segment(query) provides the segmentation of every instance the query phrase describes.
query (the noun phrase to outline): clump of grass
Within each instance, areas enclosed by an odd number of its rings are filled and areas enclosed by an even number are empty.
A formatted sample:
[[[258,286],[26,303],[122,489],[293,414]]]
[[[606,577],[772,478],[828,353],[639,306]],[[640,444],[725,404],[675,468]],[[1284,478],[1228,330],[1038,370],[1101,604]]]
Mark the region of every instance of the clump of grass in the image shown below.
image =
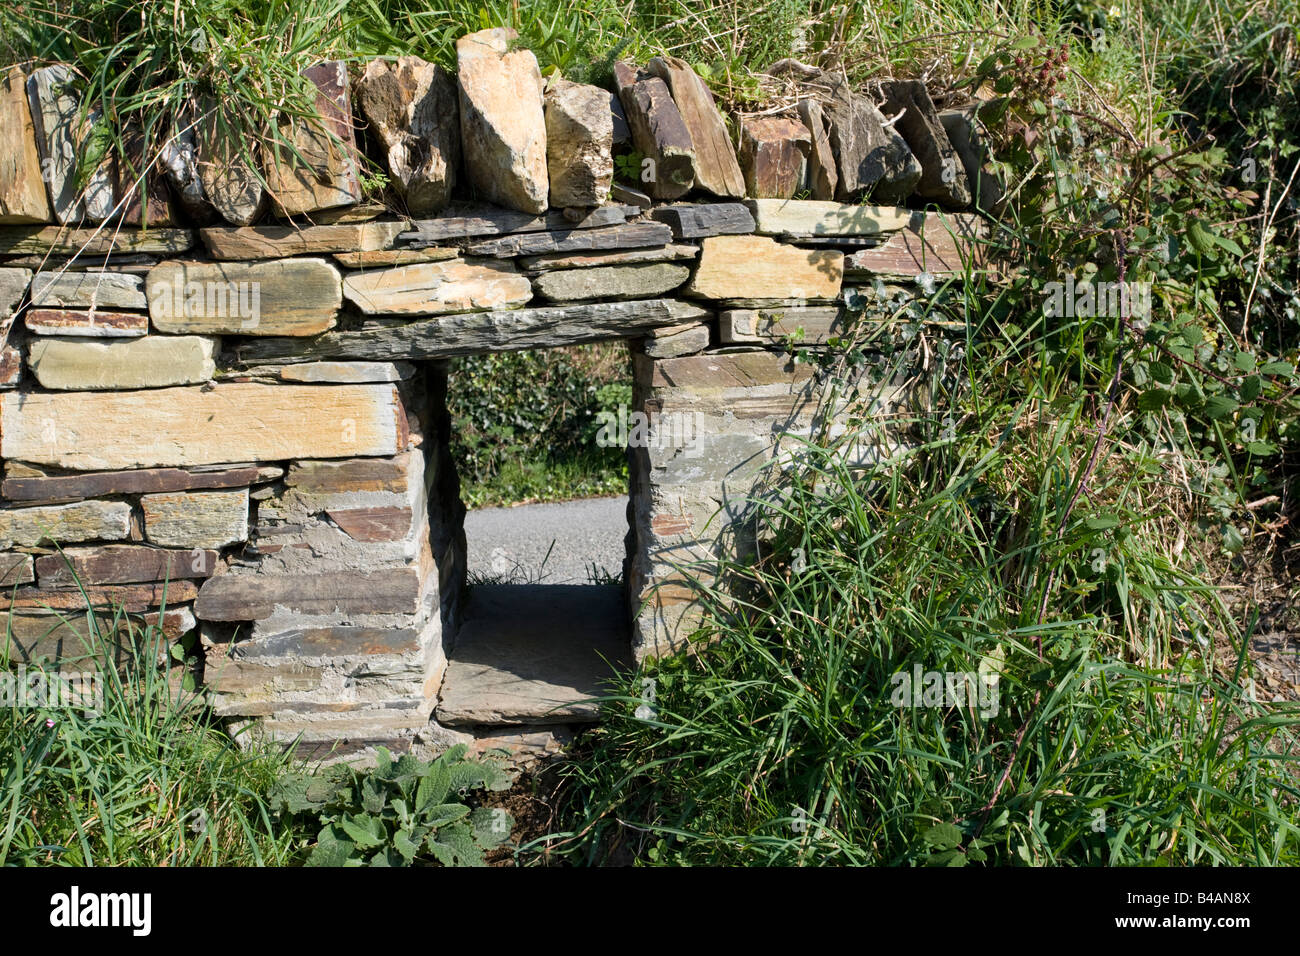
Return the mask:
[[[671,864],[1229,864],[1279,864],[1300,861],[1296,767],[1300,713],[1294,705],[1259,705],[1247,695],[1245,657],[1217,662],[1200,648],[1224,625],[1205,586],[1171,568],[1158,543],[1131,537],[1097,570],[1088,564],[1092,544],[1105,536],[1085,514],[1068,515],[1071,481],[1086,464],[1069,465],[1061,428],[1049,430],[1055,453],[1025,461],[1037,439],[1010,427],[977,454],[937,450],[927,477],[926,453],[855,472],[838,449],[809,449],[804,470],[775,506],[768,500],[765,559],[723,568],[737,586],[703,592],[708,612],[697,653],[644,668],[610,705],[607,723],[588,737],[588,749],[569,764],[567,826],[530,848],[594,864],[620,858]],[[927,701],[900,691],[902,676],[915,673],[971,674],[994,694]],[[1120,577],[1144,582],[1116,601]],[[1014,499],[1001,483],[1014,474],[1020,487]],[[653,704],[645,708],[645,681],[654,682]]]
[[[85,643],[86,656],[62,662],[64,669],[95,676],[104,692],[101,707],[11,707],[0,711],[0,781],[0,865],[153,866],[210,865],[276,865],[292,861],[298,834],[269,811],[266,797],[278,778],[296,764],[287,753],[239,746],[207,717],[201,698],[166,673],[172,647],[157,625],[142,625],[121,613],[74,615],[52,633],[69,649]],[[0,666],[16,669],[20,665],[6,652]]]

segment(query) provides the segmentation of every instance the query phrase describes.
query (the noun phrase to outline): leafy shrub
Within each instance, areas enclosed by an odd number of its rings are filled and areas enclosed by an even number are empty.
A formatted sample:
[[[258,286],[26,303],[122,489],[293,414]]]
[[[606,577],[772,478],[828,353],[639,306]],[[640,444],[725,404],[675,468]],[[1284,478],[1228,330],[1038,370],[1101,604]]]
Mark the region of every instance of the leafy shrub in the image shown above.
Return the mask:
[[[483,866],[484,852],[508,840],[513,821],[505,809],[472,808],[452,798],[476,790],[506,790],[513,780],[496,762],[465,760],[466,745],[457,745],[427,763],[407,754],[394,761],[386,748],[379,748],[376,768],[366,773],[344,765],[335,765],[318,774],[292,774],[282,779],[271,796],[272,806],[291,816],[308,815],[321,827],[306,862],[310,866],[395,866],[408,865]]]
[[[458,360],[452,371],[449,400],[452,404],[452,449],[461,477],[462,498],[471,506],[532,500],[556,500],[627,491],[626,460],[622,449],[597,445],[597,413],[630,401],[631,385],[625,345],[604,345],[526,352],[500,353]]]

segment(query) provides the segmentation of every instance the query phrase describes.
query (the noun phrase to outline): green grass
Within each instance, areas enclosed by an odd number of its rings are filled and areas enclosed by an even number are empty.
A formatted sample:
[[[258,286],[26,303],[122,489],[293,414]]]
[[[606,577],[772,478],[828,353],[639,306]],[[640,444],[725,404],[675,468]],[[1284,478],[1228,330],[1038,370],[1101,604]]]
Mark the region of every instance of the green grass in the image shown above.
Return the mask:
[[[847,465],[844,448],[809,446],[801,471],[758,500],[759,561],[723,564],[724,586],[701,591],[708,613],[692,655],[644,667],[609,704],[607,721],[567,766],[565,826],[526,849],[581,863],[796,865],[844,864],[1231,865],[1300,863],[1299,707],[1257,703],[1246,692],[1248,630],[1234,627],[1210,587],[1171,557],[1160,524],[1170,513],[1162,469],[1142,468],[1131,452],[1106,452],[1091,466],[1083,402],[1007,401],[1005,385],[981,378],[963,395],[962,408],[980,405],[954,437],[935,436],[935,421],[899,422],[932,437],[915,450],[861,471]],[[914,670],[997,675],[997,701],[897,707],[895,676]],[[1222,633],[1236,634],[1237,651],[1223,658],[1208,650]],[[636,715],[650,680],[654,710]]]
[[[33,707],[0,709],[0,865],[153,866],[220,866],[281,865],[294,859],[297,832],[281,824],[268,808],[267,795],[281,775],[297,766],[287,754],[259,748],[241,749],[208,716],[200,699],[157,663],[171,660],[171,646],[156,627],[139,625],[120,613],[78,622],[78,632],[89,633],[84,658],[66,663],[65,668],[99,675],[105,693],[101,708]],[[81,646],[72,627],[58,630],[68,648]],[[16,673],[18,660],[0,661]]]

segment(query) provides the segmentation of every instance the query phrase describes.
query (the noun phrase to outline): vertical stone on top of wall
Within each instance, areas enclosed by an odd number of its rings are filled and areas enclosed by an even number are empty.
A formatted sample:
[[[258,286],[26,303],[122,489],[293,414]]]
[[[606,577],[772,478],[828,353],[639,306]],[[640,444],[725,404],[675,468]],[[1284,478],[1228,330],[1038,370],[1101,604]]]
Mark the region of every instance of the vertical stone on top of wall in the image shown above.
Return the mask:
[[[545,213],[549,189],[542,79],[535,55],[527,49],[509,49],[518,32],[508,28],[496,28],[462,36],[457,42],[457,69],[459,82],[462,147],[468,180],[484,199],[522,212]]]
[[[42,174],[41,158],[37,148],[36,134],[25,89],[25,77],[20,67],[10,67],[0,75],[0,224],[48,223],[52,215]]]
[[[237,140],[228,122],[220,113],[221,106],[210,100],[201,104],[196,136],[198,171],[204,194],[217,213],[230,225],[243,226],[252,224],[262,213],[265,197],[263,182],[255,170],[256,157],[251,153],[251,145]]]
[[[546,91],[545,108],[550,204],[556,207],[592,207],[602,204],[608,196],[613,178],[614,168],[612,155],[614,127],[608,92],[597,87],[569,82],[558,77],[551,80]]]
[[[81,221],[99,222],[108,217],[113,211],[114,191],[111,162],[102,163],[91,175],[83,188],[78,186],[78,169],[92,128],[100,119],[97,109],[83,117],[79,97],[75,90],[76,75],[68,65],[57,64],[34,71],[27,79],[26,87],[41,165],[55,219],[59,224],[74,224]]]
[[[315,212],[358,203],[362,196],[358,170],[347,66],[343,61],[333,60],[315,64],[303,71],[302,76],[316,88],[314,117],[291,117],[281,123],[280,130],[285,142],[276,144],[266,162],[266,182],[273,201],[275,214],[282,217]],[[298,151],[300,158],[289,149],[290,144]]]
[[[388,171],[399,194],[404,198],[411,216],[431,216],[445,207],[457,181],[461,159],[458,93],[455,79],[441,67],[413,56],[403,56],[392,62],[378,59],[370,61],[357,85],[357,101],[385,151]]]

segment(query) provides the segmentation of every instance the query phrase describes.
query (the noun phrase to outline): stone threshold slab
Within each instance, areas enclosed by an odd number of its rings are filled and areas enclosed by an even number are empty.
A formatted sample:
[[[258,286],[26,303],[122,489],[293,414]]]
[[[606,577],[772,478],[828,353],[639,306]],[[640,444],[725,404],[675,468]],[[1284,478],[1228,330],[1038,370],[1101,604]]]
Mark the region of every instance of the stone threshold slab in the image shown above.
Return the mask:
[[[599,719],[599,705],[592,700],[612,693],[607,681],[629,661],[629,622],[621,586],[599,585],[474,585],[452,652],[436,712],[438,722],[451,726],[593,722]]]

